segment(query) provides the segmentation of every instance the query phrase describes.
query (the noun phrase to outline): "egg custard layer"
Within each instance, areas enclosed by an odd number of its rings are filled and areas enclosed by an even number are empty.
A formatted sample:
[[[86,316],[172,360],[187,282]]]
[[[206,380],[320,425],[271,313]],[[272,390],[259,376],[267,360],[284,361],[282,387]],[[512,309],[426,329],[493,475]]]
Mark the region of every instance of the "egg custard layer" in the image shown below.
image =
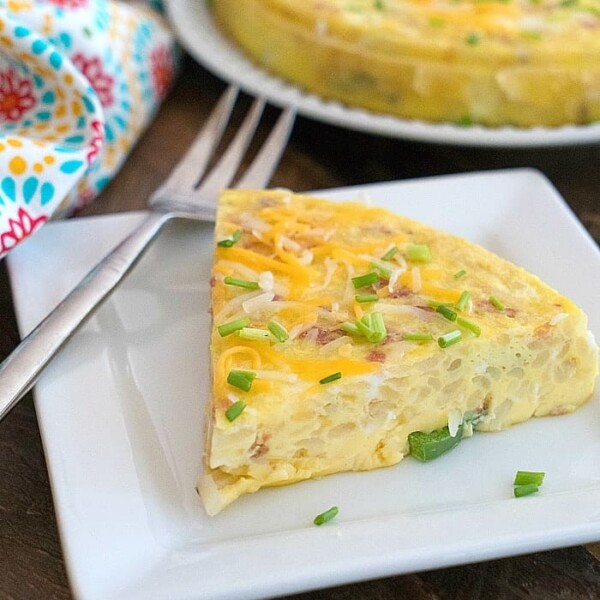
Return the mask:
[[[600,0],[213,0],[212,5],[217,24],[255,62],[271,72],[325,98],[403,118],[485,125],[546,126],[591,123],[600,119]]]
[[[234,191],[223,192],[217,213],[215,261],[211,279],[213,324],[211,342],[213,386],[209,407],[205,473],[197,483],[207,511],[212,516],[241,495],[268,486],[287,484],[338,472],[367,470],[395,464],[407,454],[410,432],[431,432],[447,425],[454,436],[458,428],[497,431],[532,417],[570,413],[591,397],[598,368],[598,351],[581,309],[534,276],[478,246],[382,209],[351,202],[337,203],[283,191]]]

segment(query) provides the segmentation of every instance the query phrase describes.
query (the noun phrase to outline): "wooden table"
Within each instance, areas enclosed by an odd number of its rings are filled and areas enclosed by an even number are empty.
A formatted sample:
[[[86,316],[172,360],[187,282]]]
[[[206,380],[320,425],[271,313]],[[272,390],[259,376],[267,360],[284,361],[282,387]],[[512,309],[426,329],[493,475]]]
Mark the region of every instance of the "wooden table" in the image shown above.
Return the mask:
[[[300,191],[362,183],[500,168],[526,166],[538,168],[552,180],[596,241],[600,243],[600,146],[531,150],[475,149],[430,145],[376,137],[345,130],[300,118],[272,184]],[[47,473],[32,400],[29,396],[0,425],[0,599],[65,599],[70,597],[56,526]],[[600,543],[483,563],[367,582],[293,596],[296,600],[413,598],[418,600],[534,598],[548,600],[556,598],[577,600],[600,598]],[[152,126],[140,141],[117,178],[99,198],[81,212],[82,216],[142,209],[149,193],[159,184],[176,163],[224,87],[223,83],[188,61],[180,79]],[[4,263],[0,262],[0,360],[19,342]],[[267,112],[266,123],[273,123],[274,113]]]

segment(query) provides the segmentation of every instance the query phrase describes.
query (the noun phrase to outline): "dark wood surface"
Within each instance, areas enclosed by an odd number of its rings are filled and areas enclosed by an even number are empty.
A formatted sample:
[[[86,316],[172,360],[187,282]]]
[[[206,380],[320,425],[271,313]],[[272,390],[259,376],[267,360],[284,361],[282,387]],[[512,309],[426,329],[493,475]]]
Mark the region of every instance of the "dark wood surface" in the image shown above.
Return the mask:
[[[600,242],[600,145],[568,148],[510,150],[480,149],[430,145],[383,138],[345,130],[300,118],[296,125],[290,143],[271,184],[299,191],[378,181],[405,179],[441,174],[525,166],[539,168],[555,184],[596,241]],[[28,396],[0,425],[0,599],[66,599],[71,597],[64,568],[47,473],[32,399]],[[524,556],[361,583],[293,596],[294,600],[367,600],[401,598],[421,600],[519,599],[524,598],[578,600],[600,598],[600,543]],[[184,151],[225,85],[202,69],[188,61],[179,80],[154,123],[139,142],[118,176],[95,202],[82,209],[81,216],[142,209],[149,193],[160,183]],[[19,342],[5,267],[0,260],[0,360]],[[276,114],[268,111],[262,129],[264,133]],[[541,227],[531,235],[552,235]]]

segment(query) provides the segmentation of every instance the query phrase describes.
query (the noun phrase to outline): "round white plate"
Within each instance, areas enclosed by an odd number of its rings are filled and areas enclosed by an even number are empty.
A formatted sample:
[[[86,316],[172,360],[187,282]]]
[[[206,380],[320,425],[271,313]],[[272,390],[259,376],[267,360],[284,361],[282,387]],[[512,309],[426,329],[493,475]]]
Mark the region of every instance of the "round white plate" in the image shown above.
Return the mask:
[[[395,117],[377,114],[351,107],[310,94],[260,69],[242,54],[215,26],[205,2],[200,0],[166,0],[168,13],[181,43],[189,53],[205,67],[224,79],[237,85],[252,95],[261,95],[277,106],[294,105],[302,115],[339,126],[381,135],[444,144],[497,147],[531,147],[588,144],[600,141],[600,123],[582,126],[568,126],[553,128],[540,127],[524,129],[509,127],[491,128],[480,126],[463,127],[448,123],[439,124],[413,120],[403,120]]]

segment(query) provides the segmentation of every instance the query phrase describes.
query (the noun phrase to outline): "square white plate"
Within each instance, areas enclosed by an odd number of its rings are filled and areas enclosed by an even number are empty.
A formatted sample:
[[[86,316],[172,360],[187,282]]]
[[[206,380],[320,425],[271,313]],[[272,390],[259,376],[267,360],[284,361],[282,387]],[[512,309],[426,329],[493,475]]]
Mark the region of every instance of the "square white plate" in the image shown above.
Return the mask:
[[[340,475],[260,492],[240,499],[215,518],[207,518],[194,489],[202,452],[203,408],[208,392],[207,342],[209,333],[208,282],[213,243],[211,226],[181,223],[168,227],[126,281],[50,367],[34,391],[69,577],[76,596],[82,600],[237,599],[277,595],[358,580],[600,540],[600,426],[599,395],[574,415],[534,420],[499,434],[477,434],[440,459],[425,465],[409,459],[394,467],[367,473]],[[331,199],[352,198],[367,192],[373,202],[472,240],[529,269],[580,304],[589,313],[591,330],[600,338],[600,306],[598,302],[600,252],[547,179],[532,170],[513,170],[364,186],[325,192]],[[96,261],[141,219],[139,213],[50,223],[10,254],[8,262],[20,328],[26,334],[70,289]],[[548,475],[539,495],[518,499],[512,498],[512,479],[517,469],[544,470]],[[335,504],[341,508],[337,518],[322,528],[312,526],[312,517]]]

